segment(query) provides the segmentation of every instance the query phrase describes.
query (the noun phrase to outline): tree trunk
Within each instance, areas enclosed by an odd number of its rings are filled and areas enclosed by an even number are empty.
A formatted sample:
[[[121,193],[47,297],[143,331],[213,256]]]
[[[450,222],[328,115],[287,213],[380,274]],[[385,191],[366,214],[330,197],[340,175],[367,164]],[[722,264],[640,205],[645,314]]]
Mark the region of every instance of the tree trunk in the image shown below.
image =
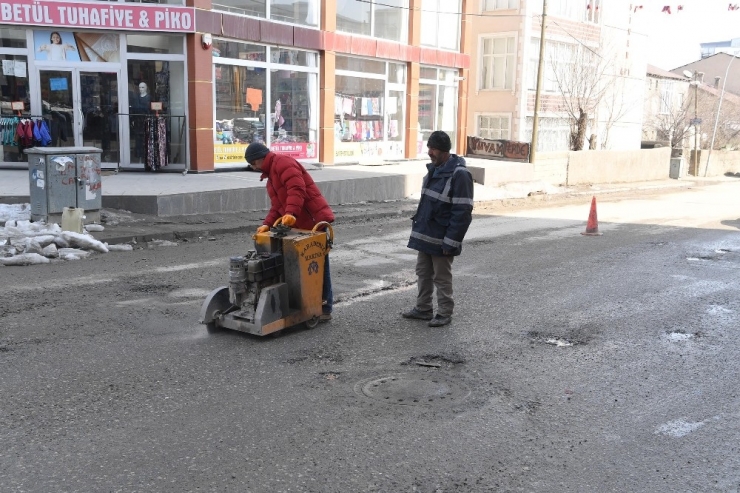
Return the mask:
[[[579,151],[583,149],[587,127],[587,113],[582,110],[584,109],[579,109],[579,116],[574,125],[571,126],[570,146],[572,151]]]

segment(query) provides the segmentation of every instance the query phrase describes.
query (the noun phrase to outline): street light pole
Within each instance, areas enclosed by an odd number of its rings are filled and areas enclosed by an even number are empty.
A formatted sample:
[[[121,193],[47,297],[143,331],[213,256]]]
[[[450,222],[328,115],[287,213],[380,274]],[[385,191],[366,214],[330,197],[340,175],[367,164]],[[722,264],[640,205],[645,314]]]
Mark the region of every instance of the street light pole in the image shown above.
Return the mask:
[[[699,177],[699,173],[698,140],[698,134],[699,130],[698,119],[698,72],[694,71],[694,101],[695,110],[694,129],[695,133],[694,137],[694,156],[695,176]]]
[[[730,67],[736,56],[737,51],[733,52],[733,53],[729,63],[728,64],[723,82],[714,126],[711,143],[708,154],[707,162],[705,168],[704,177],[706,177],[708,171],[711,155],[715,141],[716,134],[722,105],[723,98],[725,91],[726,82],[728,77]]]
[[[541,32],[539,50],[539,55],[536,88],[531,145],[529,163],[535,163],[538,140],[539,114],[540,107],[541,89],[544,69],[545,47],[546,20],[547,14],[547,0],[543,0]]]

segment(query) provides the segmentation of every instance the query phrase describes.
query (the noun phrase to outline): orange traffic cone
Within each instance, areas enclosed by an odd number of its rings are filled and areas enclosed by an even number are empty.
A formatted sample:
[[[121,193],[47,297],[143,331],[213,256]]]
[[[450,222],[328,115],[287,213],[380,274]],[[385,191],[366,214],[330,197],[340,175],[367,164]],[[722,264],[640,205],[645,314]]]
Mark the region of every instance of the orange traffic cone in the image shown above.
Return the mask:
[[[586,231],[581,233],[582,235],[591,236],[598,236],[603,234],[598,231],[598,224],[596,206],[596,200],[595,195],[592,200],[590,211],[587,224]]]

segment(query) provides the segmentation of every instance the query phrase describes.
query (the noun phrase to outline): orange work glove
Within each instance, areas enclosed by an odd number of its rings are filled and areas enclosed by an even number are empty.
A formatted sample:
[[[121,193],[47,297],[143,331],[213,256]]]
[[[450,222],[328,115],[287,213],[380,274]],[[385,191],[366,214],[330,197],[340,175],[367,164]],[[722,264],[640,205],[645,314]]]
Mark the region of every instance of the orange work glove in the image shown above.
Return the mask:
[[[282,221],[281,221],[284,226],[291,227],[296,223],[296,218],[292,215],[288,214],[284,214],[286,215],[282,216]]]
[[[268,232],[270,228],[268,225],[261,225],[263,226],[259,226],[256,231],[257,234]]]

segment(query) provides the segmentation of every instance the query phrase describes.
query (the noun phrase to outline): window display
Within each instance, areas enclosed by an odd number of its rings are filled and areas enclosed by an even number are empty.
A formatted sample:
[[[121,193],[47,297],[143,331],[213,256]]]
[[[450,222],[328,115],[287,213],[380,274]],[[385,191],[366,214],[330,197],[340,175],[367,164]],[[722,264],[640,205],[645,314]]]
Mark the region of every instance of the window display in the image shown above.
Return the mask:
[[[404,155],[405,93],[405,67],[401,64],[351,57],[337,56],[336,61],[337,72],[335,85],[334,118],[335,158],[338,162],[352,162],[367,159],[401,159]]]
[[[273,152],[290,155],[295,158],[315,159],[317,155],[318,115],[318,55],[314,52],[292,50],[221,40],[213,40],[216,109],[214,162],[218,165],[229,164],[244,165],[244,153],[249,143],[258,142],[267,145]]]
[[[27,57],[19,55],[0,54],[0,61],[2,65],[2,71],[0,71],[0,92],[1,96],[0,111],[0,125],[2,129],[2,144],[3,156],[2,161],[9,162],[21,162],[26,161],[26,157],[22,154],[21,149],[24,143],[18,141],[16,130],[21,121],[21,117],[30,118],[29,81],[27,67]],[[12,102],[22,102],[24,110],[13,110]]]
[[[457,70],[439,69],[432,67],[420,67],[419,109],[417,143],[417,156],[423,156],[427,153],[425,143],[427,137],[435,130],[443,130],[449,135],[452,142],[452,152],[455,152],[457,133],[457,97],[458,91]]]
[[[183,163],[185,159],[185,144],[184,89],[181,84],[184,79],[184,62],[172,61],[128,60],[128,101],[129,105],[128,118],[130,137],[130,159],[132,163],[142,163],[146,169],[155,170],[170,163]],[[153,110],[150,103],[161,103],[161,110]],[[157,149],[156,153],[152,149],[153,144]]]

